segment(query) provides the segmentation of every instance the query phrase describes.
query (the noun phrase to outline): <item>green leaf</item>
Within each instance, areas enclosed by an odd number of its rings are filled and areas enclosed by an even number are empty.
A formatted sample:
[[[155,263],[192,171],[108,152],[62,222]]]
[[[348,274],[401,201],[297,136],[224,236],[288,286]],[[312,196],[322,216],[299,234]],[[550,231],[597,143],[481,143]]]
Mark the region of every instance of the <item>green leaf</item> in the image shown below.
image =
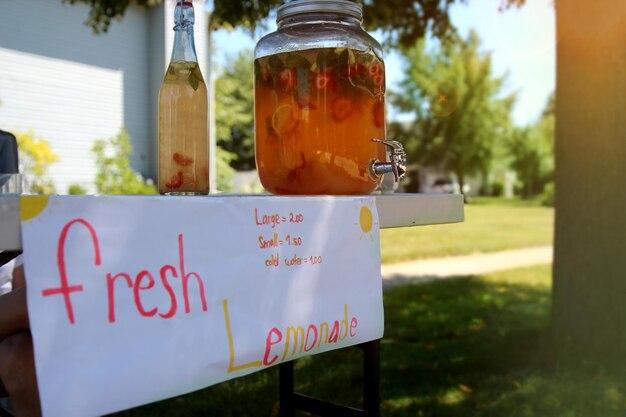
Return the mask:
[[[323,69],[329,69],[339,64],[339,55],[336,54],[334,49],[327,49],[321,50],[316,59],[316,63],[318,68]]]
[[[190,73],[188,80],[189,84],[194,90],[195,92],[198,89],[200,80],[199,79],[197,75],[195,70],[192,70]]]
[[[297,84],[296,97],[298,102],[301,106],[305,107],[309,105],[311,101],[311,89],[310,80],[311,76],[309,66],[304,67],[299,67],[296,69],[297,75]]]
[[[341,50],[343,51],[339,53],[338,62],[339,64],[346,65],[350,63],[351,62],[350,58],[351,54],[350,50],[346,48],[346,49]],[[353,52],[351,56],[354,56]]]
[[[304,68],[309,69],[311,65],[307,58],[300,54],[296,52],[291,53],[287,54],[286,63],[287,68]]]
[[[270,70],[272,74],[277,74],[285,68],[285,65],[283,61],[276,55],[271,55],[273,56],[269,57],[268,63]]]

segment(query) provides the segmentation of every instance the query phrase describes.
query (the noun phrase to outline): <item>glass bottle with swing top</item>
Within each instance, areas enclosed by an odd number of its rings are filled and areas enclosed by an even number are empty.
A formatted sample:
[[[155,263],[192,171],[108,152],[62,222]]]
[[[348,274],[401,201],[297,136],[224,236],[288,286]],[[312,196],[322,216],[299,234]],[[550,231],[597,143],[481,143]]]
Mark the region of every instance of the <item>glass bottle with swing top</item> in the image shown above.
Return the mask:
[[[194,12],[192,0],[176,0],[174,29],[175,35],[172,56],[159,93],[158,140],[158,189],[161,194],[183,195],[209,194],[209,161],[207,88],[200,70],[195,49],[193,28],[194,22]]]

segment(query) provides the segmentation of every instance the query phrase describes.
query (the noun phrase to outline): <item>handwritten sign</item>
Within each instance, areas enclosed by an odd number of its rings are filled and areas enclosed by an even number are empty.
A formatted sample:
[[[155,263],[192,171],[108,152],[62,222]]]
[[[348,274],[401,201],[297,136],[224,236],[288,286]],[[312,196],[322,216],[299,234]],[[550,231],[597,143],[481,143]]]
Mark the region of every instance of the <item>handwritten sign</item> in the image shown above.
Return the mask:
[[[300,357],[382,338],[383,316],[377,208],[372,197],[198,197],[25,197],[22,201],[22,228],[28,291],[28,305],[34,342],[38,383],[44,416],[80,416],[101,415],[190,392]]]

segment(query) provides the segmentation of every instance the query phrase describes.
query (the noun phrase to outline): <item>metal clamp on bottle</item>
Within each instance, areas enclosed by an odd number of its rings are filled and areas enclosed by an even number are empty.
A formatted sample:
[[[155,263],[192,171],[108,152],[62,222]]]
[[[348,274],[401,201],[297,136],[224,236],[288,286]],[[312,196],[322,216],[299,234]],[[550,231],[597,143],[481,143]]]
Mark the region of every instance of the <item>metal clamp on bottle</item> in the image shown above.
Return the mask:
[[[373,176],[377,177],[389,173],[393,173],[395,181],[398,182],[403,179],[406,173],[406,168],[407,162],[406,153],[401,143],[391,140],[381,140],[373,139],[374,142],[381,143],[387,147],[389,158],[389,162],[382,162],[375,160],[370,164],[370,171]]]

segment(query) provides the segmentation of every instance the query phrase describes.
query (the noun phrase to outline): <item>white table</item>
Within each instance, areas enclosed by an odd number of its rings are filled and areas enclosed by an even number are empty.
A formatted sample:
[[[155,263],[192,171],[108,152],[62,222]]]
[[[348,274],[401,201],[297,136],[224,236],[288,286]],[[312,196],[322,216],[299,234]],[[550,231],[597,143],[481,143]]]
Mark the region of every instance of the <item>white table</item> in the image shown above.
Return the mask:
[[[292,416],[296,410],[310,411],[323,416],[338,415],[371,416],[376,417],[380,415],[379,387],[380,351],[380,340],[374,340],[358,346],[364,351],[363,364],[363,394],[364,402],[362,410],[349,408],[306,396],[294,391],[294,372],[293,361],[282,363],[279,367],[281,416]],[[459,195],[441,194],[396,194],[392,195],[375,195],[380,227],[385,228],[403,227],[462,222],[464,218],[463,196]],[[0,195],[0,251],[13,251],[21,249],[20,222],[20,198],[16,196]],[[289,198],[267,195],[259,197],[270,200]],[[230,196],[224,194],[196,198],[221,198]],[[149,195],[141,198],[154,198]]]
[[[462,222],[464,220],[463,199],[462,195],[452,194],[395,194],[391,195],[375,195],[381,228],[390,228]],[[0,250],[21,250],[21,243],[19,213],[19,197],[14,195],[0,195]],[[211,198],[229,196],[221,194],[196,198]],[[267,195],[263,197],[268,199],[287,198]],[[153,198],[149,195],[144,198]]]

